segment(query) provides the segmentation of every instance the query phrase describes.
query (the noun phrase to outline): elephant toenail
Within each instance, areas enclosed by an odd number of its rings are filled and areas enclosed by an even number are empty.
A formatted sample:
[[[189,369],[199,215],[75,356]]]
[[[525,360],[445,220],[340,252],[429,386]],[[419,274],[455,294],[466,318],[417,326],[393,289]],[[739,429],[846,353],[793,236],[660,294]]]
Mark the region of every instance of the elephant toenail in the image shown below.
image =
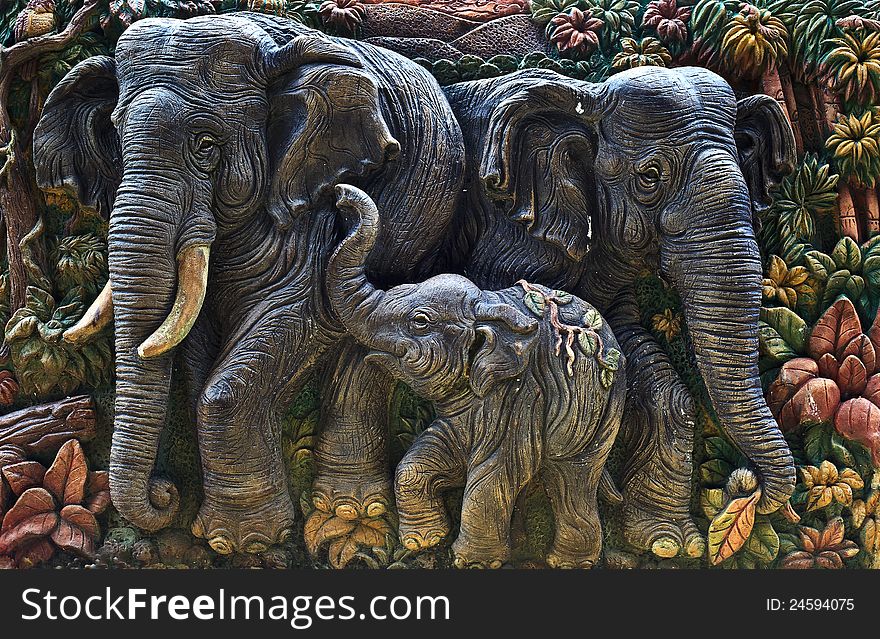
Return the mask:
[[[217,553],[225,555],[233,553],[234,548],[230,540],[223,536],[218,535],[210,539],[208,543]]]
[[[420,546],[416,538],[410,536],[404,539],[403,543],[405,548],[409,550],[414,551],[419,550]]]
[[[428,545],[430,546],[434,546],[438,545],[441,541],[443,537],[439,534],[433,534],[428,540]]]
[[[652,553],[661,558],[670,558],[675,557],[679,553],[680,547],[677,541],[669,537],[662,537],[653,542],[651,549]]]
[[[313,495],[312,502],[316,509],[325,512],[330,512],[330,508],[325,498],[321,495],[315,494],[317,495]]]
[[[467,563],[464,558],[460,557],[456,557],[454,560],[454,564],[456,568],[463,569],[467,567]]]
[[[335,511],[336,516],[342,519],[351,521],[358,519],[358,513],[354,506],[348,504],[344,504],[337,507]]]
[[[293,535],[293,529],[289,527],[286,527],[279,532],[278,537],[278,543],[284,543],[291,539]]]
[[[266,544],[259,542],[251,542],[245,549],[245,551],[252,554],[259,554],[264,552],[269,549]]]
[[[495,559],[497,560],[493,560],[489,563],[489,567],[492,569],[497,569],[501,567],[503,562],[501,560]]]
[[[387,511],[385,504],[378,502],[374,502],[369,505],[367,509],[367,515],[370,517],[378,517],[386,513]]]
[[[700,537],[695,537],[686,545],[686,552],[689,557],[698,558],[704,556],[706,549],[706,542]]]

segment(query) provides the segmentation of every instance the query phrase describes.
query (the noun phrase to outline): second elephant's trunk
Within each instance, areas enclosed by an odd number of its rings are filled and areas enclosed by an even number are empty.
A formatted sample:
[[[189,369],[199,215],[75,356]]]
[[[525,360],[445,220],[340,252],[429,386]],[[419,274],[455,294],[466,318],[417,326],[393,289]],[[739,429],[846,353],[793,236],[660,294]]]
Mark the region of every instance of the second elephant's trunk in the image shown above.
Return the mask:
[[[354,337],[363,343],[370,345],[371,336],[365,323],[368,316],[380,306],[385,294],[373,286],[367,278],[365,264],[368,256],[376,242],[379,230],[379,215],[375,204],[369,196],[359,189],[348,185],[338,185],[336,189],[337,207],[350,228],[346,236],[329,259],[326,274],[327,293],[334,312],[345,327]]]
[[[707,183],[694,190],[690,210],[709,211],[715,218],[728,221],[708,228],[692,228],[678,238],[666,242],[664,249],[667,266],[672,265],[670,274],[682,298],[684,315],[697,364],[722,428],[729,438],[755,466],[760,477],[763,493],[758,506],[759,512],[773,512],[786,503],[795,488],[795,466],[788,446],[764,399],[758,371],[758,325],[761,296],[762,269],[756,241],[748,221],[748,202],[741,194],[746,192],[744,185],[737,182],[723,183],[717,175],[737,175],[735,166],[713,162],[713,157],[705,160],[714,184]],[[718,212],[731,211],[726,217]]]

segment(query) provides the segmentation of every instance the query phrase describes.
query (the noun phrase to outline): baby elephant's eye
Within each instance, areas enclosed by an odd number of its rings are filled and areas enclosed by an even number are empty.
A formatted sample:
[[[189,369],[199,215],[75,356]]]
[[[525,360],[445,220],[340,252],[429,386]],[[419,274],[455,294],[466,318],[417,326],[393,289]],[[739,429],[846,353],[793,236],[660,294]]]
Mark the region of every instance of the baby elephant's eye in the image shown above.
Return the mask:
[[[423,312],[416,312],[411,318],[411,322],[414,328],[421,330],[426,329],[429,325],[431,321],[428,315]]]

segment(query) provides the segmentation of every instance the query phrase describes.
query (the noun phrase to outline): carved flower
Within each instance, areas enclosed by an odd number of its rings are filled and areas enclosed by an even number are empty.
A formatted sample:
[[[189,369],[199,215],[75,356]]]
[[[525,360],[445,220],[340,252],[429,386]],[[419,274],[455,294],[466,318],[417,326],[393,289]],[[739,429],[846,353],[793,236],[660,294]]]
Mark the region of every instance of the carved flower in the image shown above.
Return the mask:
[[[789,268],[781,257],[773,255],[768,266],[767,277],[762,280],[762,290],[764,299],[769,303],[777,302],[790,309],[795,309],[797,305],[799,292],[815,295],[815,291],[809,282],[809,272],[803,265]]]
[[[590,53],[599,46],[599,33],[605,23],[601,19],[589,16],[577,8],[573,8],[567,13],[559,14],[550,21],[550,39],[557,47],[560,52],[568,50],[584,53]]]
[[[27,567],[44,562],[52,557],[56,548],[86,557],[93,556],[100,530],[94,516],[104,511],[110,503],[108,473],[104,471],[90,472],[80,443],[76,440],[69,440],[59,450],[53,463],[48,469],[38,462],[26,461],[3,467],[2,474],[18,501],[5,513],[0,530],[0,556],[11,558],[18,567]]]
[[[676,0],[653,0],[648,4],[643,17],[643,25],[654,28],[662,40],[670,42],[683,42],[687,40],[687,23],[691,15],[691,9],[687,7],[677,7]]]
[[[843,561],[856,555],[860,550],[854,542],[844,539],[845,530],[842,518],[834,517],[821,532],[813,528],[800,525],[800,544],[801,550],[796,550],[788,554],[781,562],[781,568],[798,569],[822,568],[829,569],[838,569],[843,568]]]
[[[665,67],[671,62],[672,57],[668,50],[656,38],[646,37],[638,42],[632,38],[621,38],[622,51],[615,55],[612,61],[612,67],[615,71],[619,71],[642,66],[658,66]]]
[[[320,5],[318,12],[325,24],[350,34],[353,34],[355,30],[361,23],[366,14],[366,10],[359,0],[327,0]]]
[[[833,156],[840,171],[861,184],[867,186],[873,185],[877,176],[880,172],[880,122],[874,110],[870,109],[859,115],[840,115],[830,136],[826,141],[826,148]]]
[[[880,93],[880,33],[861,34],[855,35],[847,33],[841,38],[836,38],[829,41],[836,47],[826,55],[824,62],[826,63],[836,91],[842,95],[846,101],[854,100],[860,104],[873,104]]]
[[[724,37],[721,46],[733,66],[743,75],[759,75],[775,64],[777,60],[784,59],[788,53],[787,39],[788,35],[785,24],[766,9],[760,9],[752,5],[746,4],[739,15],[734,18]]]
[[[868,336],[864,334],[853,304],[848,298],[840,297],[821,317],[811,333],[808,346],[809,357],[799,357],[785,362],[776,380],[772,383],[768,392],[768,405],[784,431],[792,431],[800,425],[833,421],[835,429],[845,438],[861,443],[871,450],[875,467],[880,465],[880,368],[876,354],[880,348],[880,324],[876,318]]]
[[[19,385],[11,371],[4,370],[0,372],[0,405],[5,406],[9,406],[14,403],[19,391]]]
[[[834,502],[850,507],[853,503],[853,490],[861,490],[864,486],[864,481],[853,469],[846,468],[839,472],[832,462],[824,460],[819,467],[811,466],[801,466],[800,471],[803,485],[807,490],[807,510],[811,511],[823,508]]]
[[[661,313],[653,315],[652,320],[652,326],[655,331],[664,335],[669,342],[681,333],[681,316],[673,314],[672,309],[668,308]]]

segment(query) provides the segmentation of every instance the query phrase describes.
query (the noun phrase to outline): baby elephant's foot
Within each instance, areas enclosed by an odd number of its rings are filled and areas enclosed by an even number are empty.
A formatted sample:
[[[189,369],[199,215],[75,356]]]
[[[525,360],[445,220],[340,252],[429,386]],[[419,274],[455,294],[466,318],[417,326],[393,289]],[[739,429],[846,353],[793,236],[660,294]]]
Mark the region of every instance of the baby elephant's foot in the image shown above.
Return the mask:
[[[461,533],[452,546],[455,567],[460,569],[469,568],[487,568],[494,569],[501,568],[510,556],[510,548],[501,546],[497,547],[478,545],[469,542]]]
[[[203,504],[192,525],[192,532],[195,536],[206,539],[211,547],[220,554],[230,554],[236,551],[251,553],[263,553],[272,545],[282,543],[290,537],[295,516],[290,497],[286,494],[252,510],[221,508],[207,498]]]
[[[693,522],[688,516],[669,518],[634,507],[624,507],[624,536],[630,544],[640,549],[649,550],[658,558],[671,558],[681,555],[693,558],[703,557],[706,550],[706,542]]]
[[[594,555],[579,555],[553,550],[546,556],[546,562],[549,567],[557,569],[591,569],[595,564],[598,558]]]
[[[400,516],[399,533],[400,540],[405,548],[412,551],[418,551],[436,546],[449,535],[450,525],[445,513],[432,513],[430,517],[418,519],[401,512]]]

